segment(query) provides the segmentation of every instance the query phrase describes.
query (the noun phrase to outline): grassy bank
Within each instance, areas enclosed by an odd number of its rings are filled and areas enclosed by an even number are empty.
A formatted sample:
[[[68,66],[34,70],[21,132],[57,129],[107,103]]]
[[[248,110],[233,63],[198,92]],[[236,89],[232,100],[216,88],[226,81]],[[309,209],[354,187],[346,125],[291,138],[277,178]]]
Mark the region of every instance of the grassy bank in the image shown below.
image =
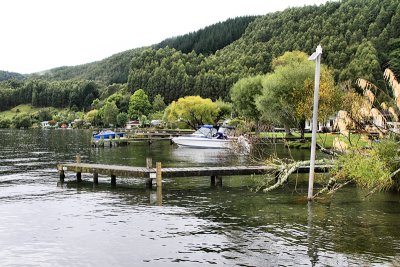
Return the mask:
[[[33,106],[25,104],[24,105],[20,105],[15,107],[10,110],[0,112],[0,118],[11,119],[9,120],[13,119],[14,116],[20,114],[32,114],[38,112],[44,108],[31,107]],[[52,109],[54,109],[53,107]]]
[[[367,141],[366,137],[359,134],[350,134],[350,140],[342,135],[335,133],[317,133],[317,144],[325,148],[332,149],[335,138],[337,138],[342,142],[346,143],[349,147],[350,145],[358,147],[364,147],[369,146],[369,142]],[[284,132],[272,133],[274,132],[263,132],[265,133],[260,133],[260,137],[265,138],[284,138],[288,143],[290,147],[295,148],[299,148],[306,149],[310,148],[311,142],[311,133],[306,133],[304,137],[305,137],[306,141],[292,140],[293,139],[300,139],[300,133],[293,133],[293,135],[286,138]]]

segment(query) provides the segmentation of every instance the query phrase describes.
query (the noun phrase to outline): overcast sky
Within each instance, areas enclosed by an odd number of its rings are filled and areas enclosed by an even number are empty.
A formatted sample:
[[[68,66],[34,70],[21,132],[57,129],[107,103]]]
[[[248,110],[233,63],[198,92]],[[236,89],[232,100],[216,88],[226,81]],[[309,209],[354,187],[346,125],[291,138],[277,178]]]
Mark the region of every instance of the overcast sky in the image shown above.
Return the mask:
[[[24,73],[36,72],[56,67],[76,65],[95,61],[129,49],[155,44],[169,37],[181,35],[197,30],[226,19],[246,15],[261,15],[291,7],[325,3],[327,0],[204,0],[200,1],[188,0],[5,0],[0,3],[0,70]]]

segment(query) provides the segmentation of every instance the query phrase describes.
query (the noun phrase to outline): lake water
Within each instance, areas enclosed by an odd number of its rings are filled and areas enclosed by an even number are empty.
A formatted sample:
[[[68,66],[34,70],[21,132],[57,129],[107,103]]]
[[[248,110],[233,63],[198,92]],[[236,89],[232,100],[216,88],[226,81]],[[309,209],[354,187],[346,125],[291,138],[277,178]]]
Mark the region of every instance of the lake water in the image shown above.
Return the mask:
[[[124,179],[117,177],[117,187],[111,187],[109,177],[100,177],[100,185],[94,186],[91,182],[92,177],[83,175],[84,182],[77,186],[74,173],[66,173],[66,183],[62,186],[58,185],[57,162],[72,162],[77,153],[81,153],[83,162],[145,166],[145,157],[152,157],[154,161],[161,161],[164,166],[211,166],[245,164],[250,163],[246,156],[236,156],[223,151],[202,149],[198,150],[177,148],[166,142],[155,142],[150,146],[145,143],[138,143],[123,147],[95,149],[90,146],[90,132],[77,130],[0,130],[0,266],[350,266],[400,266],[400,195],[391,193],[379,193],[368,199],[364,198],[366,192],[349,186],[338,193],[331,199],[308,206],[304,199],[307,193],[307,177],[301,176],[292,178],[290,183],[283,188],[268,194],[251,192],[251,177],[224,177],[223,187],[210,187],[210,179],[204,178],[165,180],[161,199],[157,199],[157,190],[146,189],[143,180],[138,178]],[[308,159],[306,151],[288,151],[270,146],[269,153],[277,151],[278,155],[300,159]]]

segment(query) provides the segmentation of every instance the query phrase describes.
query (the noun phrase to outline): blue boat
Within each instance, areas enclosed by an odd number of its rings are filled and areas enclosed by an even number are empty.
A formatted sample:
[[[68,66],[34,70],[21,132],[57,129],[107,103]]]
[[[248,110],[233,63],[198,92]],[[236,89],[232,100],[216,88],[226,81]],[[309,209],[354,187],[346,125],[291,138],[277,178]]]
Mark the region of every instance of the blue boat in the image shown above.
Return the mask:
[[[124,137],[125,133],[126,132],[116,132],[109,130],[104,130],[99,133],[97,133],[93,134],[93,139],[95,140],[99,140],[103,138],[105,140],[110,139],[114,139],[120,137],[118,138]]]
[[[125,138],[125,132],[116,132],[109,130],[104,130],[99,133],[93,133],[92,144],[97,147],[98,146],[103,146],[105,147],[110,146],[110,148],[113,144],[117,144],[116,143],[111,141],[117,139]]]

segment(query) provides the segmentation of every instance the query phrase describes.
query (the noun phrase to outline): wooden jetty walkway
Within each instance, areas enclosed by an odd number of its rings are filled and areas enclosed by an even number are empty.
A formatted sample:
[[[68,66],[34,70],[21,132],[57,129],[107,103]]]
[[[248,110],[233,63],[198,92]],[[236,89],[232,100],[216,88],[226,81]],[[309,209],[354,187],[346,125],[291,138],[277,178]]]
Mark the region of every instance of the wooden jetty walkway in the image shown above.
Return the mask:
[[[125,137],[121,138],[117,136],[116,138],[112,139],[104,139],[97,143],[92,140],[92,145],[98,147],[106,147],[110,146],[111,147],[121,145],[127,145],[133,143],[142,142],[146,142],[150,145],[155,141],[169,141],[172,145],[172,138],[175,137],[181,136],[185,134],[191,133],[193,132],[133,132],[135,133],[130,133]]]
[[[212,185],[218,184],[222,185],[222,176],[249,175],[261,175],[270,172],[278,172],[277,167],[265,165],[257,166],[240,166],[218,167],[186,167],[164,168],[161,167],[161,162],[156,162],[156,168],[152,168],[152,160],[149,158],[146,159],[147,167],[140,167],[113,165],[93,164],[81,163],[80,156],[77,156],[77,162],[75,163],[58,164],[57,167],[60,177],[60,182],[63,183],[65,178],[65,172],[68,171],[76,172],[77,182],[82,181],[81,173],[89,173],[93,174],[93,183],[98,184],[98,174],[110,176],[111,178],[111,184],[116,186],[116,177],[125,177],[145,178],[147,184],[152,185],[152,180],[156,178],[156,183],[158,187],[162,187],[162,178],[193,177],[210,177]],[[332,165],[315,166],[315,172],[328,172]],[[300,173],[309,173],[309,167],[302,167],[297,171]]]

